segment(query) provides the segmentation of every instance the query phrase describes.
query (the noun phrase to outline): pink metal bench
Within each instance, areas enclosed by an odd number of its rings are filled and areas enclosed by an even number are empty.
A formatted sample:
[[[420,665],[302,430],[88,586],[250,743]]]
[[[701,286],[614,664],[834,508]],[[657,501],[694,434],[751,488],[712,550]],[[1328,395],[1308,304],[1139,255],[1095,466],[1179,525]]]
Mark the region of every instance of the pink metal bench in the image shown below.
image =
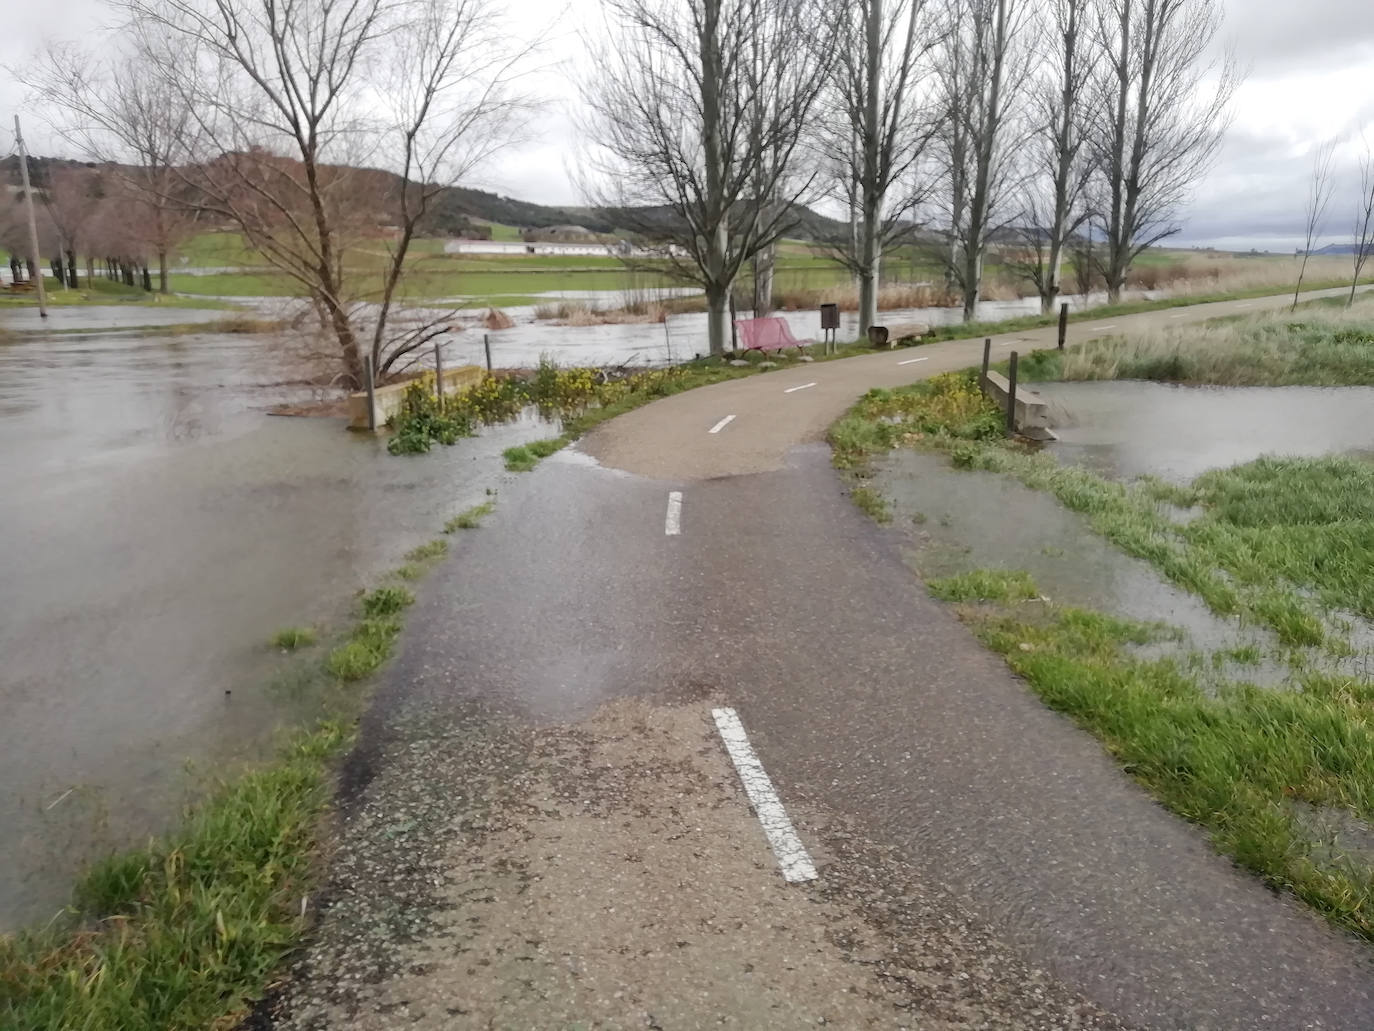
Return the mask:
[[[777,351],[790,347],[803,348],[810,341],[798,341],[792,334],[786,320],[780,317],[769,317],[734,321],[739,343],[744,350]]]

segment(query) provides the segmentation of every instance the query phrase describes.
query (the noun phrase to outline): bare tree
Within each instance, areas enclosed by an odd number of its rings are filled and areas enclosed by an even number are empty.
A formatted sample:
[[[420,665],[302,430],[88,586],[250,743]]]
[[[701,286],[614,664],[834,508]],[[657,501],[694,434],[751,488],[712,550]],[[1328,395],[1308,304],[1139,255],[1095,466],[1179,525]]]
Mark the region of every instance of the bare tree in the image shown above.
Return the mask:
[[[366,359],[383,377],[447,325],[441,316],[392,319],[413,236],[435,195],[516,135],[522,105],[508,94],[512,56],[489,0],[124,0],[144,55],[194,117],[193,131],[181,137],[188,150],[177,171],[200,211],[236,227],[269,263],[300,286],[323,313],[349,380],[361,384]],[[357,258],[361,245],[390,237],[381,280]],[[393,174],[379,192],[377,175],[356,168],[374,161]]]
[[[919,89],[923,61],[938,39],[925,0],[859,0],[839,3],[834,15],[838,26],[836,63],[827,97],[819,144],[829,158],[832,195],[848,204],[853,230],[826,242],[835,256],[859,281],[859,332],[863,336],[876,321],[881,259],[886,251],[906,233],[913,213],[927,194],[919,168],[935,126]]]
[[[980,294],[986,250],[995,231],[1001,227],[1014,182],[1014,151],[1020,129],[1015,116],[1015,88],[1024,78],[1030,50],[1027,43],[1028,0],[949,0],[948,22],[936,64],[942,127],[937,139],[943,177],[941,203],[947,227],[947,247],[941,251],[949,281],[962,292],[964,321],[972,321]]]
[[[1179,231],[1177,212],[1195,184],[1215,160],[1239,75],[1231,58],[1213,59],[1208,54],[1223,21],[1220,0],[1099,0],[1096,30],[1099,74],[1093,88],[1094,117],[1089,133],[1097,218],[1103,235],[1102,270],[1110,301],[1119,301],[1131,264],[1142,251]]]
[[[1306,233],[1301,262],[1292,304],[1290,311],[1296,310],[1306,269],[1312,250],[1324,227],[1325,217],[1332,195],[1334,184],[1332,173],[1332,165],[1335,149],[1334,139],[1319,147],[1314,157],[1305,212]]]
[[[779,238],[794,224],[793,207],[812,185],[814,174],[792,174],[799,141],[828,72],[827,47],[816,43],[827,24],[814,0],[606,0],[609,26],[592,76],[581,84],[588,113],[587,137],[596,143],[584,174],[594,200],[620,223],[662,243],[664,255],[680,278],[700,284],[707,297],[710,353],[722,354],[731,338],[729,315],[730,291],[744,264]]]
[[[1089,47],[1089,0],[1048,0],[1049,29],[1039,61],[1040,74],[1033,73],[1029,84],[1031,131],[1028,148],[1032,165],[1025,188],[1020,231],[1024,246],[1021,258],[1011,262],[1036,286],[1043,314],[1052,311],[1062,290],[1062,265],[1071,240],[1090,216],[1085,197],[1090,166],[1084,155],[1085,104],[1094,56]]]
[[[177,163],[183,155],[194,123],[185,99],[163,80],[136,47],[122,52],[117,45],[106,45],[106,56],[67,45],[51,48],[42,61],[21,73],[22,79],[53,114],[53,127],[89,161],[100,163],[111,176],[119,179],[136,198],[143,215],[139,225],[157,259],[160,292],[168,292],[168,257],[193,229],[194,215],[178,192]]]
[[[88,233],[100,200],[98,174],[81,167],[49,167],[42,196],[45,210],[56,232],[58,248],[65,257],[73,279],[78,254],[89,254]],[[64,284],[75,287],[77,283],[64,280]]]
[[[1374,153],[1366,141],[1365,152],[1360,161],[1361,188],[1359,205],[1354,225],[1353,277],[1347,307],[1353,306],[1362,270],[1374,249]]]

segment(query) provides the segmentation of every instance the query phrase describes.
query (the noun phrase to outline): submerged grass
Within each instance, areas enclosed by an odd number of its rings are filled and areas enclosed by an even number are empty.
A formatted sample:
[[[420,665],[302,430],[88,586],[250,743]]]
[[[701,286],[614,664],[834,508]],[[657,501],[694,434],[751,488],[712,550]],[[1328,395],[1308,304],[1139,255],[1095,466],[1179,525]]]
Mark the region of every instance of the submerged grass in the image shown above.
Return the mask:
[[[533,470],[542,459],[550,456],[570,443],[573,438],[566,436],[542,439],[527,444],[504,449],[503,457],[507,471],[526,472]]]
[[[835,465],[865,477],[871,457],[902,445],[940,450],[958,467],[1007,475],[1053,496],[1127,553],[1150,563],[1166,578],[1201,597],[1213,611],[1268,626],[1285,649],[1292,675],[1287,685],[1267,688],[1218,678],[1227,665],[1259,666],[1266,658],[1255,644],[1242,645],[1205,657],[1150,659],[1130,649],[1178,632],[1043,602],[1027,574],[1001,570],[976,570],[929,584],[935,595],[960,604],[960,615],[1051,705],[1094,733],[1130,773],[1176,813],[1206,828],[1218,848],[1280,890],[1290,891],[1356,934],[1374,941],[1374,854],[1332,839],[1332,824],[1374,831],[1374,680],[1321,671],[1320,655],[1352,655],[1348,634],[1356,617],[1374,623],[1374,463],[1358,457],[1267,458],[1210,473],[1182,485],[1151,479],[1119,483],[1003,439],[998,408],[974,391],[975,373],[950,374],[894,391],[872,391],[831,428]],[[1374,382],[1374,336],[1357,325],[1365,314],[1310,310],[1281,333],[1262,319],[1197,330],[1205,341],[1241,339],[1258,327],[1263,348],[1248,382]],[[1214,379],[1236,375],[1244,354],[1219,351],[1191,367]],[[1057,373],[1059,355],[1041,353],[1022,363],[1022,371]],[[1108,353],[1121,357],[1120,341],[1082,348],[1086,368]],[[1190,509],[1188,520],[1174,518],[1177,508]]]
[[[193,809],[177,834],[95,865],[77,888],[80,929],[50,929],[0,938],[0,1026],[27,1029],[201,1029],[215,1025],[256,993],[299,936],[312,879],[317,821],[328,803],[330,764],[349,746],[353,734],[348,724],[329,722],[288,738],[275,761],[226,785]]]
[[[476,506],[471,507],[448,521],[444,528],[444,533],[452,533],[462,529],[474,529],[480,527],[482,520],[494,510],[495,502],[488,501]]]
[[[1304,820],[1304,807],[1347,816],[1368,826],[1374,821],[1374,729],[1369,718],[1374,699],[1374,684],[1353,678],[1310,675],[1290,689],[1259,688],[1243,682],[1204,692],[1193,675],[1170,659],[1144,660],[1131,652],[1127,645],[1147,643],[1164,631],[1079,609],[1009,602],[1000,597],[1007,573],[982,570],[987,589],[966,593],[1005,603],[959,610],[984,642],[1021,674],[1048,705],[1066,714],[1095,735],[1132,776],[1177,814],[1207,829],[1216,847],[1278,889],[1290,891],[1356,934],[1374,941],[1374,856],[1334,845]]]
[[[898,446],[921,446],[945,452],[956,467],[1007,474],[1032,488],[1052,494],[1066,507],[1083,515],[1091,527],[1132,556],[1148,561],[1170,580],[1201,597],[1218,615],[1238,615],[1271,628],[1283,644],[1296,648],[1328,644],[1326,620],[1308,595],[1313,591],[1330,606],[1374,613],[1374,587],[1365,587],[1358,577],[1374,570],[1359,549],[1374,545],[1374,515],[1355,526],[1347,520],[1318,529],[1284,520],[1283,509],[1297,493],[1325,488],[1339,512],[1353,511],[1363,490],[1374,492],[1374,469],[1354,459],[1268,460],[1201,478],[1190,487],[1173,487],[1156,480],[1125,484],[1077,466],[1062,466],[1049,455],[1020,448],[1002,438],[999,408],[977,391],[975,371],[942,375],[895,391],[871,391],[830,430],[836,465],[861,472],[871,456]],[[1217,503],[1223,492],[1242,493],[1233,480],[1257,476],[1270,487],[1263,528],[1236,522],[1239,500],[1228,507]],[[1200,504],[1203,514],[1183,526],[1172,520],[1161,504]]]
[[[113,855],[90,868],[77,885],[69,912],[43,928],[0,937],[0,1028],[102,1031],[186,1031],[233,1026],[304,933],[320,868],[318,844],[332,795],[332,770],[354,742],[356,716],[365,695],[358,685],[387,659],[402,628],[401,617],[415,597],[401,584],[386,583],[361,596],[358,621],[320,664],[293,668],[279,690],[325,692],[329,716],[312,727],[285,734],[273,758],[221,783],[187,811],[178,830],[141,848]],[[271,643],[291,651],[315,640],[313,629],[292,627],[280,630]],[[396,571],[422,573],[442,551],[431,542],[412,553],[418,561]]]
[[[309,627],[289,627],[279,631],[271,638],[273,647],[287,651],[292,651],[313,645],[316,641],[317,637],[315,630]]]

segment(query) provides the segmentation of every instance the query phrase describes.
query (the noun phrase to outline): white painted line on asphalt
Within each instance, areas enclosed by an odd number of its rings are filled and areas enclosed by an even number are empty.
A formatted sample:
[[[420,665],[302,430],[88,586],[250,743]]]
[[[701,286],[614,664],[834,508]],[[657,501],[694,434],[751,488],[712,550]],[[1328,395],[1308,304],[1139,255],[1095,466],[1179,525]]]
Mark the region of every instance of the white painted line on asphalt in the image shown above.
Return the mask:
[[[920,357],[897,362],[898,366],[903,366],[915,363],[929,360],[929,356],[924,357]]]
[[[1105,325],[1101,325],[1093,327],[1093,331],[1102,331],[1114,329],[1116,328],[1116,324],[1109,324]]]
[[[682,493],[678,491],[671,491],[668,496],[667,509],[665,521],[665,535],[680,535],[681,528]]]
[[[734,413],[723,418],[708,431],[711,434],[717,434],[736,418]]]
[[[731,708],[718,708],[711,711],[726,750],[734,764],[786,881],[792,883],[817,879],[817,874],[812,860],[797,834],[768,776],[752,747],[736,711]]]
[[[1183,319],[1187,316],[1184,314],[1176,314],[1168,317],[1172,320],[1176,320]]]
[[[1235,305],[1238,309],[1242,309],[1249,308],[1253,306],[1253,302],[1247,302]]]
[[[817,384],[814,381],[806,384],[784,389],[784,393],[790,393],[813,387]]]

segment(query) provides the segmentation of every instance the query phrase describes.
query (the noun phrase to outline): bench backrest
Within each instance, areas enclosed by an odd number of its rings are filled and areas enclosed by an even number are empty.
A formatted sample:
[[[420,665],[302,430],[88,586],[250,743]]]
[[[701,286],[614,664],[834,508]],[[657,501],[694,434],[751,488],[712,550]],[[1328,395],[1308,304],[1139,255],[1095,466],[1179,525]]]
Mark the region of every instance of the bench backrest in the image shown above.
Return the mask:
[[[793,336],[785,319],[780,317],[768,317],[743,320],[737,320],[735,324],[740,342],[746,349],[751,348],[769,349],[793,346],[797,346],[798,342]]]

